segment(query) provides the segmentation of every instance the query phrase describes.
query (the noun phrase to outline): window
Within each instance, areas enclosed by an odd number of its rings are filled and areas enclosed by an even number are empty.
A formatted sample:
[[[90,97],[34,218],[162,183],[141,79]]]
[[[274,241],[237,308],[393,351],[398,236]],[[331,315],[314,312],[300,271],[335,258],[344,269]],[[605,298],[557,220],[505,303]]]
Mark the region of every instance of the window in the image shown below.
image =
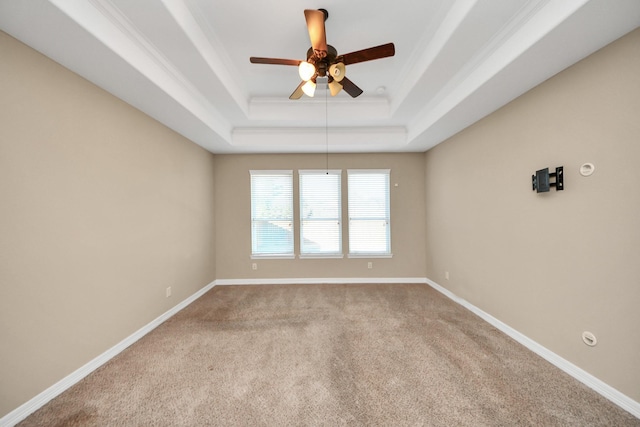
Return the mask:
[[[390,201],[389,182],[390,170],[348,170],[348,201],[349,223],[349,256],[391,256],[390,233]]]
[[[294,257],[293,230],[293,174],[291,170],[282,171],[250,171],[251,179],[251,222],[252,244],[252,256],[283,257]]]
[[[309,256],[313,257],[320,256],[341,256],[342,252],[341,225],[341,170],[299,170],[300,215],[300,251],[301,257]]]

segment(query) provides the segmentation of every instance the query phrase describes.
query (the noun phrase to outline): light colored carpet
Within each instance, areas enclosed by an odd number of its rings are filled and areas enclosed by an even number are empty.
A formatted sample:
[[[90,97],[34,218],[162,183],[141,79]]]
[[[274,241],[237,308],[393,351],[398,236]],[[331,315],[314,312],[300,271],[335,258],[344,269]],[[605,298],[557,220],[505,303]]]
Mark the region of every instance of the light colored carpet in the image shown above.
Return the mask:
[[[463,308],[423,284],[356,285],[336,285],[218,286],[63,394],[23,421],[20,426],[477,426],[639,426],[640,421],[542,359]]]

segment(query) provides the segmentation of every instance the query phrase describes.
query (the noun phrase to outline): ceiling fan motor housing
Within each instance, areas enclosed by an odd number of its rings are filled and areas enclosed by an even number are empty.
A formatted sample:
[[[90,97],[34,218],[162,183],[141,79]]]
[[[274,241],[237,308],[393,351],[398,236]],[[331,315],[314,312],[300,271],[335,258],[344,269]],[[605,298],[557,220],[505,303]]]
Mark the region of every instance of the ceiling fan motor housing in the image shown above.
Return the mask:
[[[316,77],[322,77],[327,76],[330,65],[334,63],[337,57],[337,51],[332,45],[327,45],[327,51],[324,57],[320,58],[316,55],[313,48],[309,48],[307,52],[307,62],[314,64],[317,70]]]

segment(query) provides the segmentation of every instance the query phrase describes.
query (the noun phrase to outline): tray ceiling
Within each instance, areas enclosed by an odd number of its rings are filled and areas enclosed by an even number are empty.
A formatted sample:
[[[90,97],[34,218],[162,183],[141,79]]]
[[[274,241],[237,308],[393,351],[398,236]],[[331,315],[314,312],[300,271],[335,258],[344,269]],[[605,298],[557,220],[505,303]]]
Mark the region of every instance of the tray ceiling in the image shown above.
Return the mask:
[[[414,0],[354,2],[282,0],[247,3],[217,0],[0,0],[0,29],[18,39],[214,153],[239,153],[326,152],[328,144],[331,152],[420,152],[431,148],[545,80],[640,25],[640,0]],[[304,59],[310,44],[303,9],[327,8],[329,17],[325,24],[328,42],[342,54],[390,42],[395,44],[396,56],[347,66],[347,76],[365,91],[359,98],[351,98],[343,91],[334,98],[319,87],[315,97],[292,101],[287,98],[300,82],[296,67],[250,64],[249,56]]]

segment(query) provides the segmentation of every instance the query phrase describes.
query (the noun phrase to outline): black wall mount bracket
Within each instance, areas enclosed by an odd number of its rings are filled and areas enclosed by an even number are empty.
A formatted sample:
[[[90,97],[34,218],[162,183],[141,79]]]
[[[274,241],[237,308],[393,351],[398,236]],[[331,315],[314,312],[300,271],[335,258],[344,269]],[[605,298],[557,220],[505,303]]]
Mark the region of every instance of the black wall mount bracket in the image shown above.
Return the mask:
[[[551,187],[555,187],[557,191],[561,191],[564,189],[563,170],[563,166],[555,167],[555,172],[550,173],[548,168],[543,169],[536,171],[536,175],[532,175],[532,189],[539,193],[542,192],[549,192]],[[550,182],[550,178],[555,178],[555,182]]]

